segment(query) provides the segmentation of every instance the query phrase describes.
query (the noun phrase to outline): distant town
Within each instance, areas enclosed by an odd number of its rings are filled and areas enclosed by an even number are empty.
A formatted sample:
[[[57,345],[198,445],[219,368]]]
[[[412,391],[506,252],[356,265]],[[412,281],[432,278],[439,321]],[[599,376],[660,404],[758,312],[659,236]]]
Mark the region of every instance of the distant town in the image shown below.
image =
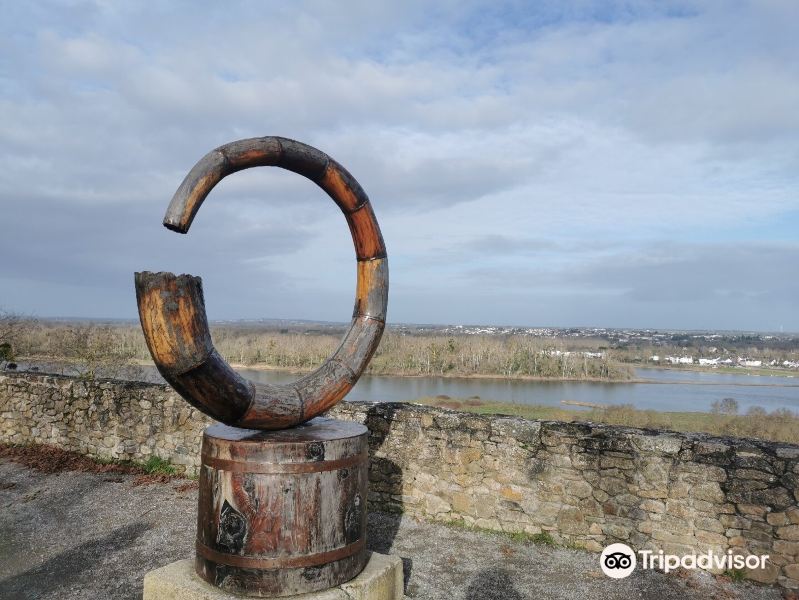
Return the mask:
[[[496,338],[525,338],[538,339],[546,349],[540,351],[551,356],[575,356],[599,359],[611,354],[614,360],[625,363],[645,365],[684,368],[693,366],[706,368],[783,369],[799,370],[799,333],[738,331],[717,331],[584,327],[535,327],[484,325],[445,325],[400,323],[388,325],[388,330],[396,334],[414,336],[466,336]],[[347,324],[313,321],[267,319],[255,321],[226,321],[225,324],[279,330],[283,332],[325,333],[332,334],[345,332]]]
[[[568,342],[576,347],[581,339],[586,344],[599,343],[601,351],[552,349],[548,352],[554,356],[575,355],[591,358],[604,358],[606,351],[613,350],[616,358],[628,362],[668,366],[682,366],[764,368],[799,369],[799,333],[783,333],[658,330],[648,329],[623,329],[588,327],[551,328],[547,327],[523,327],[468,325],[435,326],[397,325],[395,329],[411,334],[429,334],[491,336],[526,336]],[[648,348],[654,350],[648,353],[642,351]],[[654,349],[668,350],[661,352]]]

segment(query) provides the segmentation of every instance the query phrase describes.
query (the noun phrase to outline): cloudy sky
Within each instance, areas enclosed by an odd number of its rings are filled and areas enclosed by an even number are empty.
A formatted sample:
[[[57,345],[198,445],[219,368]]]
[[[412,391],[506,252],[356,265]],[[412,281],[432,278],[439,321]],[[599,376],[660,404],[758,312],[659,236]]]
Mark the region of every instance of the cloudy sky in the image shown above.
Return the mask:
[[[389,317],[391,322],[744,329],[799,331],[799,44],[799,4],[793,0],[749,2],[401,2],[26,2],[0,1],[0,307],[39,316],[135,317],[134,270],[166,270],[203,276],[209,318],[299,318],[345,321],[351,312],[355,275],[354,254],[346,223],[333,202],[311,183],[292,173],[262,167],[226,178],[210,195],[186,237],[160,226],[169,199],[188,170],[206,151],[235,139],[266,135],[293,137],[326,151],[353,172],[372,199],[388,248],[391,270]]]

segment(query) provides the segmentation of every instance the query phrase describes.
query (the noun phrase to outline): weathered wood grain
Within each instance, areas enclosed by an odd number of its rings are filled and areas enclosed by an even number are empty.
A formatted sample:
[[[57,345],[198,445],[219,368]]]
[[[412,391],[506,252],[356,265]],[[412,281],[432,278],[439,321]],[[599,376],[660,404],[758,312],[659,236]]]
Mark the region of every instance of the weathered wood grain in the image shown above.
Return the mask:
[[[294,140],[283,138],[277,138],[281,147],[281,154],[278,166],[302,175],[315,182],[317,182],[323,176],[328,164],[331,159],[323,152],[313,147]]]
[[[219,150],[214,150],[206,155],[193,167],[176,192],[163,221],[164,226],[176,232],[184,234],[188,232],[189,227],[202,203],[213,188],[228,172],[229,167],[225,154]],[[180,202],[176,204],[174,198],[179,198]]]
[[[262,432],[217,425],[208,428],[203,437],[196,551],[196,572],[205,580],[227,591],[258,596],[284,596],[321,590],[336,586],[356,576],[366,563],[365,539],[368,468],[367,429],[360,424],[318,418],[289,430]]]
[[[256,389],[254,384],[236,373],[215,350],[214,350],[202,364],[187,372],[178,374],[163,374],[165,379],[185,398],[194,406],[203,411],[217,416],[218,420],[225,422],[240,422],[243,416],[256,398]]]
[[[218,420],[233,423],[238,422],[253,401],[255,394],[255,386],[239,375],[215,352],[208,327],[200,278],[187,275],[176,276],[170,273],[141,272],[134,275],[141,324],[149,350],[160,373],[189,403]]]
[[[300,395],[303,405],[303,415],[306,419],[325,412],[346,396],[357,380],[355,373],[350,367],[337,359],[331,358],[324,363],[317,371],[300,379],[294,384]]]
[[[357,267],[358,271],[357,278],[355,305],[352,317],[367,316],[385,322],[388,300],[388,263],[386,258],[367,261],[357,261]]]
[[[351,321],[351,326],[337,350],[333,354],[332,359],[338,361],[347,366],[355,375],[356,382],[363,372],[372,356],[376,350],[379,343],[380,336],[378,332],[382,331],[384,326],[383,322],[368,316],[357,316]]]
[[[235,424],[239,427],[262,430],[273,430],[291,427],[303,421],[303,407],[300,395],[296,388],[292,385],[278,385],[255,383],[255,398],[247,410]]]
[[[353,212],[365,204],[369,201],[368,197],[364,191],[352,175],[342,166],[335,161],[331,159],[323,176],[319,182],[319,186],[323,188],[345,214]]]
[[[351,213],[345,214],[354,243],[356,254],[358,260],[369,260],[387,257],[386,249],[371,203],[367,203]]]
[[[171,373],[180,373],[188,371],[204,362],[213,350],[203,300],[202,284],[200,278],[189,275],[176,276],[170,273],[157,273],[143,272],[135,274],[135,284],[141,324],[148,347],[157,365]]]
[[[244,169],[260,166],[277,166],[281,156],[281,147],[277,138],[269,137],[238,140],[217,149],[226,157],[228,168],[225,175]]]
[[[388,294],[388,268],[385,244],[369,199],[354,177],[342,166],[318,149],[287,138],[263,137],[236,141],[211,151],[194,166],[176,191],[164,219],[164,226],[186,234],[202,203],[216,184],[231,173],[256,166],[277,166],[308,177],[327,192],[344,213],[351,232],[358,261],[354,319],[337,352],[316,371],[290,385],[272,386],[252,383],[238,376],[214,349],[208,328],[200,278],[188,275],[176,276],[170,273],[137,273],[135,278],[140,318],[147,343],[157,367],[168,382],[190,403],[212,417],[230,425],[267,430],[291,427],[324,412],[345,396],[365,369],[380,340],[385,324]]]

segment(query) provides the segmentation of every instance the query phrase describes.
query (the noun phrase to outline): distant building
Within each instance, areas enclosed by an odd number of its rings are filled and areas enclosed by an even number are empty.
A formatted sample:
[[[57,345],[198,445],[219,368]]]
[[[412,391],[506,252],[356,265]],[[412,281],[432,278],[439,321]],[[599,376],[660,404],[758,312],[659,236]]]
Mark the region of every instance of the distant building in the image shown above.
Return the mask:
[[[693,364],[694,362],[693,357],[687,356],[676,357],[672,356],[667,356],[665,360],[671,364]]]
[[[762,360],[755,360],[745,359],[741,358],[743,359],[739,359],[739,363],[741,366],[748,367],[761,367],[762,365]]]

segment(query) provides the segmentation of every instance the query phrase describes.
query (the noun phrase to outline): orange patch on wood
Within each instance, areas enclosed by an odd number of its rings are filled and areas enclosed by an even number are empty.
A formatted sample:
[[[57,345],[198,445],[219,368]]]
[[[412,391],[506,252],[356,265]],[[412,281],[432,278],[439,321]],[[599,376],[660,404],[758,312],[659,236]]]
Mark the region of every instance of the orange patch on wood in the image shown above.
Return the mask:
[[[386,250],[380,229],[370,203],[369,202],[356,211],[347,215],[347,221],[352,235],[358,260],[367,260],[386,256]]]
[[[322,178],[318,183],[334,200],[341,209],[346,213],[354,211],[359,205],[363,203],[363,199],[358,196],[345,179],[344,175],[336,163],[330,161]]]

